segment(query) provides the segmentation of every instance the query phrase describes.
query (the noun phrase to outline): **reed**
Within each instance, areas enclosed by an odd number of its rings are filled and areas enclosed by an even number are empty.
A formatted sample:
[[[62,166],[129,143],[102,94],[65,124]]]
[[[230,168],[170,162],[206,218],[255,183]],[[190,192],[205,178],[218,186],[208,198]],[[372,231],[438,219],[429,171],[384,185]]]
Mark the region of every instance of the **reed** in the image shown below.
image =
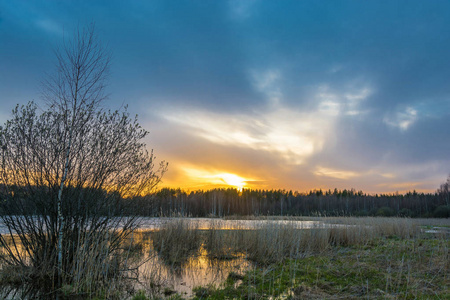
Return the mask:
[[[202,244],[200,232],[198,228],[198,224],[181,219],[173,219],[164,224],[161,228],[153,233],[151,237],[153,242],[153,247],[167,264],[181,264],[187,261],[189,257],[197,252]]]
[[[262,265],[270,264],[288,258],[298,258],[314,253],[320,253],[336,246],[343,246],[366,245],[373,242],[377,239],[384,237],[412,238],[418,234],[420,229],[414,220],[403,218],[324,218],[322,223],[312,226],[302,227],[299,222],[286,220],[278,223],[274,222],[258,222],[257,227],[253,229],[243,228],[223,229],[213,222],[210,228],[202,233],[195,224],[180,219],[176,219],[168,222],[158,231],[152,235],[154,247],[168,263],[179,263],[185,260],[203,245],[209,256],[213,258],[226,259],[240,255],[244,255],[250,260]]]
[[[236,257],[240,255],[243,249],[242,245],[245,244],[243,231],[246,230],[239,226],[234,228],[230,228],[222,229],[217,222],[213,222],[208,230],[204,232],[203,245],[207,253],[210,258],[219,259],[231,259]]]
[[[255,262],[257,267],[250,269],[238,279],[230,278],[217,289],[203,289],[203,296],[194,299],[379,299],[413,299],[448,299],[449,244],[448,221],[440,224],[442,232],[428,233],[421,230],[420,223],[415,220],[400,218],[326,218],[326,225],[309,228],[298,228],[293,221],[278,225],[268,222],[253,230],[240,231],[244,239],[247,258]]]

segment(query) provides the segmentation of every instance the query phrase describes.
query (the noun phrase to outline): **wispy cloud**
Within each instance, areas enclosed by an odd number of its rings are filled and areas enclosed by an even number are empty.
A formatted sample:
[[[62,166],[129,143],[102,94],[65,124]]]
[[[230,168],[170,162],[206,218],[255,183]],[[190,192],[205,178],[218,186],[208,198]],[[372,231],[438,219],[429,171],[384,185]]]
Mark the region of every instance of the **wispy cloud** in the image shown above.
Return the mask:
[[[350,179],[355,177],[360,176],[360,173],[351,171],[341,170],[340,170],[318,166],[313,173],[317,176],[322,176],[334,178],[339,179]]]
[[[35,22],[36,26],[44,31],[49,34],[53,34],[55,35],[62,36],[64,32],[63,27],[56,22],[50,19],[40,19]]]
[[[327,85],[323,85],[319,87],[319,90],[315,97],[319,103],[319,109],[324,112],[328,114],[333,116],[344,115],[354,116],[362,114],[365,111],[361,109],[362,105],[362,102],[372,94],[372,90],[368,87],[364,86],[360,88],[354,88],[349,90],[337,91],[332,91]]]
[[[269,104],[278,105],[283,95],[280,88],[278,84],[281,79],[281,75],[279,70],[274,69],[262,71],[251,71],[253,81],[253,85],[256,90],[264,94],[269,101]]]
[[[266,151],[280,155],[291,164],[301,164],[305,158],[322,149],[326,138],[330,129],[332,121],[316,113],[300,112],[280,107],[272,111],[256,112],[251,115],[221,114],[205,111],[196,110],[188,111],[165,111],[162,115],[168,120],[189,129],[190,133],[201,137],[213,143],[248,148],[261,151]]]
[[[409,127],[417,121],[418,117],[418,112],[415,108],[411,107],[407,107],[405,110],[397,112],[392,115],[388,114],[383,120],[386,124],[390,126],[399,128],[401,131],[405,131],[409,129]]]
[[[240,19],[245,19],[251,16],[252,12],[252,9],[257,0],[248,0],[244,1],[234,0],[229,0],[229,4],[233,17]]]

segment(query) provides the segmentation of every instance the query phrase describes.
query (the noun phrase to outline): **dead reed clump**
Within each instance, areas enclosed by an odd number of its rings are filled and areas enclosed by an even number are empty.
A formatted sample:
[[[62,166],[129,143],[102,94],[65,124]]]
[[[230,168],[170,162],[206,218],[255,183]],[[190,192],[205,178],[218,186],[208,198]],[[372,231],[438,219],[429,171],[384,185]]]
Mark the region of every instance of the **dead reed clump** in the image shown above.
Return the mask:
[[[381,236],[388,237],[396,237],[404,239],[411,238],[415,237],[420,231],[418,224],[415,220],[407,218],[391,218],[384,217],[380,218],[369,218],[368,220],[373,223],[368,225],[374,228],[376,238],[377,237]]]
[[[417,236],[420,230],[416,223],[413,220],[405,218],[339,218],[336,223],[326,220],[330,223],[321,224],[311,227],[303,228],[295,222],[285,222],[280,224],[272,223],[262,223],[254,230],[241,231],[242,251],[251,260],[263,265],[281,261],[286,258],[298,258],[313,253],[319,253],[327,250],[334,246],[344,246],[365,245],[372,242],[381,237],[397,237],[403,239],[408,239]]]
[[[289,222],[280,224],[269,223],[261,225],[257,229],[244,232],[244,241],[243,250],[249,259],[260,264],[265,265],[281,261],[286,258],[296,258],[303,255],[307,252],[318,251],[324,251],[328,246],[326,233],[322,228],[304,229],[296,227],[295,223]]]
[[[38,245],[33,248],[29,245],[20,244],[19,238],[6,240],[9,247],[0,251],[2,262],[0,272],[0,279],[1,289],[16,288],[18,293],[25,295],[47,295],[47,297],[59,295],[71,296],[96,296],[100,291],[109,299],[119,299],[123,296],[122,292],[126,290],[130,283],[127,279],[133,278],[132,271],[135,267],[128,258],[129,250],[121,247],[123,234],[107,230],[99,230],[83,231],[79,230],[77,239],[68,243],[71,251],[67,251],[66,263],[61,276],[62,285],[57,288],[57,273],[54,267],[54,262],[50,259],[44,259],[33,263],[31,255],[45,250],[44,245]],[[18,257],[22,258],[22,264],[15,264],[11,260]],[[15,256],[11,256],[11,249],[15,250]],[[54,259],[55,255],[48,256]]]
[[[159,230],[154,232],[151,237],[153,242],[153,246],[158,252],[165,262],[171,264],[180,264],[187,261],[189,257],[197,252],[202,244],[200,232],[198,228],[198,224],[182,219],[174,219],[162,225],[162,226]]]
[[[208,230],[204,232],[204,241],[203,245],[209,257],[219,259],[230,259],[234,258],[239,255],[242,251],[243,237],[243,229],[241,228],[224,229],[219,226],[219,224],[213,222]]]
[[[363,245],[382,237],[395,237],[405,239],[416,237],[420,230],[418,224],[415,220],[407,218],[368,217],[361,218],[351,217],[347,217],[343,218],[327,218],[324,222],[328,223],[330,244],[336,246]]]
[[[73,282],[70,286],[70,292],[74,294],[84,293],[93,294],[99,290],[99,286],[106,278],[109,282],[108,286],[117,285],[121,278],[120,273],[128,268],[126,258],[118,251],[112,255],[109,250],[112,237],[110,232],[97,232],[93,231],[82,234],[78,242],[77,250],[74,254],[74,263],[72,267],[71,274],[73,278]],[[118,283],[110,285],[116,281]]]
[[[331,246],[343,246],[362,245],[366,244],[373,239],[373,230],[371,227],[364,225],[348,225],[346,226],[333,226],[327,229],[328,235],[328,241]]]

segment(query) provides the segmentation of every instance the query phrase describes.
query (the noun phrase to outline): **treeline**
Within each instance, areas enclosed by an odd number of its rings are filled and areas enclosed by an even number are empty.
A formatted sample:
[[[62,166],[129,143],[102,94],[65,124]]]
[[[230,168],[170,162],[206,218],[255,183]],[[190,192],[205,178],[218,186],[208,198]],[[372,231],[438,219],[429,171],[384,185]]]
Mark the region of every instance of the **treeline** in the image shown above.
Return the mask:
[[[404,194],[382,194],[370,195],[353,189],[347,190],[314,190],[307,193],[301,193],[283,190],[259,190],[245,189],[241,191],[231,188],[188,192],[178,189],[164,188],[149,195],[130,198],[123,198],[117,193],[111,193],[104,190],[95,190],[77,187],[66,187],[64,193],[69,200],[65,202],[63,208],[65,215],[77,212],[81,214],[89,210],[94,210],[100,215],[110,215],[114,216],[135,215],[156,217],[163,216],[208,217],[223,217],[233,215],[276,216],[392,216],[415,217],[433,217],[446,218],[450,217],[450,178],[434,193],[419,193],[415,191]],[[0,215],[30,214],[35,215],[44,207],[56,210],[56,197],[46,189],[35,189],[31,194],[27,189],[10,187],[8,194],[0,184]],[[55,211],[46,211],[46,213],[54,215]]]
[[[257,190],[245,189],[241,192],[236,189],[216,189],[205,191],[186,192],[179,189],[164,188],[154,194],[129,200],[133,202],[133,206],[138,214],[146,216],[180,216],[203,217],[221,217],[233,215],[253,215],[258,216],[262,215],[301,216],[393,216],[416,217],[450,217],[448,182],[445,190],[443,186],[435,193],[419,193],[415,191],[404,194],[383,194],[369,195],[353,189],[349,190],[314,190],[307,193],[300,193],[282,190]]]

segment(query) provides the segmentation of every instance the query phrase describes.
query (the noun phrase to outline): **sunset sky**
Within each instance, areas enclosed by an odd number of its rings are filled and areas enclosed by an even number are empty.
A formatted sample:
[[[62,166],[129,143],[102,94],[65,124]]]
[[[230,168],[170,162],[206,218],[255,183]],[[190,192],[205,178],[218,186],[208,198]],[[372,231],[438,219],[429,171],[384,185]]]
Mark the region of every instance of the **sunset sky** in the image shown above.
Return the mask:
[[[55,70],[54,48],[73,33],[76,27],[94,22],[98,36],[113,54],[108,90],[109,98],[103,105],[114,110],[128,103],[130,113],[139,115],[140,122],[150,133],[145,143],[154,150],[158,160],[169,161],[169,169],[160,185],[191,190],[226,186],[268,189],[275,188],[296,190],[353,188],[370,193],[436,190],[450,172],[450,1],[199,1],[0,1],[0,123],[4,123],[17,103],[24,104],[32,99],[41,104],[40,81]]]

